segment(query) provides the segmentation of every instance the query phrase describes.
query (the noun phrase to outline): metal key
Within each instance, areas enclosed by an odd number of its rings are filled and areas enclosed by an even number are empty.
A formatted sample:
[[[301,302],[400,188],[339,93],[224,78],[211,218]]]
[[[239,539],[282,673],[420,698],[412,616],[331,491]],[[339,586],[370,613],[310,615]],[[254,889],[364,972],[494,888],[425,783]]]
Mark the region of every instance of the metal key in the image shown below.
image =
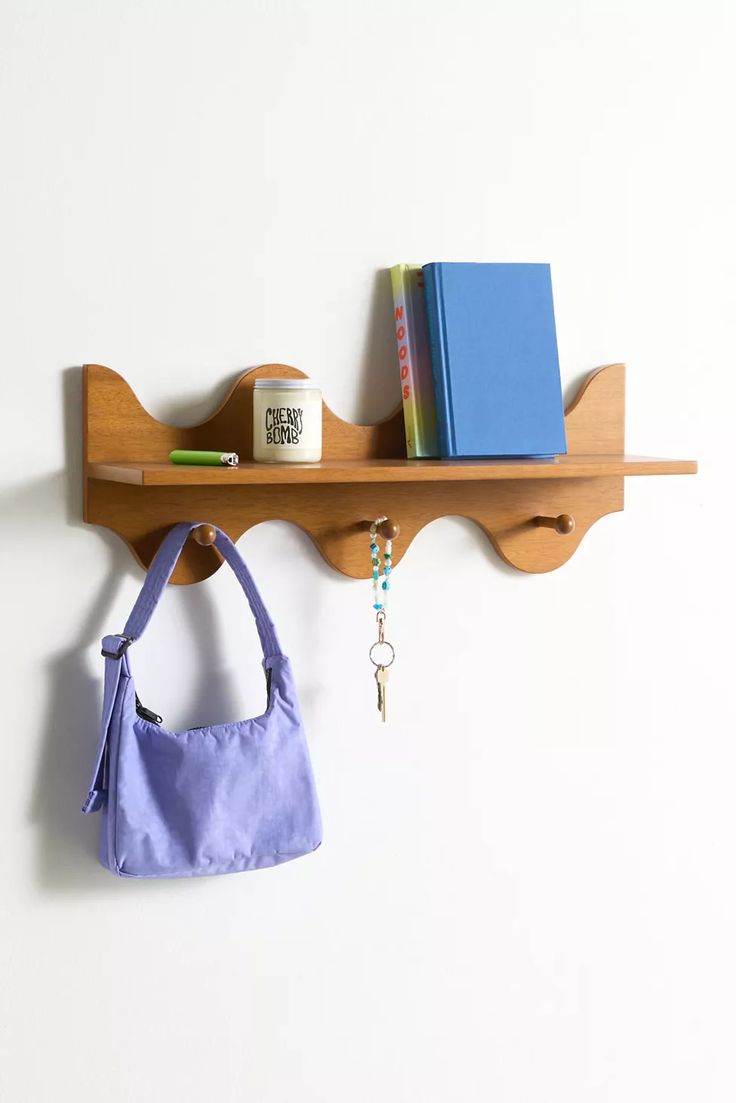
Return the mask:
[[[383,666],[377,666],[375,676],[378,688],[378,708],[381,714],[382,723],[386,721],[386,688],[389,677],[389,672],[387,668]]]

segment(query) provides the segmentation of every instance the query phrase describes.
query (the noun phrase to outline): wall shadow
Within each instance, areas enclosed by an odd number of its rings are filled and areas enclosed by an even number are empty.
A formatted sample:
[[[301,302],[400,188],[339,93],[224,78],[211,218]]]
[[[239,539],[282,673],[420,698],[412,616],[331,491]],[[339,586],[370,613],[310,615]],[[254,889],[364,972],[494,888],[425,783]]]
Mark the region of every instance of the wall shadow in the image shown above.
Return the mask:
[[[382,420],[391,415],[401,403],[401,393],[397,352],[393,321],[394,311],[389,269],[377,269],[374,276],[370,300],[368,320],[357,376],[357,407],[360,411],[360,421],[367,424]]]
[[[102,657],[98,675],[94,676],[88,664],[88,647],[109,630],[109,614],[125,570],[120,563],[111,562],[105,579],[71,642],[48,659],[46,668],[47,694],[35,787],[31,803],[31,818],[38,828],[37,877],[42,888],[53,891],[67,891],[88,888],[99,892],[104,885],[105,872],[97,862],[99,817],[82,817],[81,806],[86,794],[98,737],[102,696]]]
[[[202,583],[187,587],[184,596],[184,612],[197,647],[195,680],[187,687],[186,724],[192,727],[243,720],[241,697],[235,690],[234,682],[226,663],[226,653],[222,629],[218,622],[214,605],[210,593]],[[242,601],[244,621],[252,620],[246,599],[237,580],[233,577],[233,601]],[[249,715],[256,716],[265,711],[266,685],[264,676],[262,698]],[[232,573],[227,563],[223,563],[220,570]]]

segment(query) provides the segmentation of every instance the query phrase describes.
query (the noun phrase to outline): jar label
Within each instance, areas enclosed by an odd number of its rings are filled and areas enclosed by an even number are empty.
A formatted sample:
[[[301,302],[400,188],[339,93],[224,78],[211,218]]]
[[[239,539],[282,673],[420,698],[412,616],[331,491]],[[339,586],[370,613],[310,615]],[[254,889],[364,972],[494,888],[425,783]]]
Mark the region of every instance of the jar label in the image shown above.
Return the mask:
[[[264,444],[269,445],[301,445],[304,428],[304,408],[294,406],[267,406],[264,412]]]
[[[321,452],[322,436],[322,407],[320,395],[296,397],[292,401],[283,392],[266,397],[256,389],[254,407],[254,458],[276,460],[287,457],[296,452],[295,459],[300,458],[302,453],[316,453],[318,459]]]

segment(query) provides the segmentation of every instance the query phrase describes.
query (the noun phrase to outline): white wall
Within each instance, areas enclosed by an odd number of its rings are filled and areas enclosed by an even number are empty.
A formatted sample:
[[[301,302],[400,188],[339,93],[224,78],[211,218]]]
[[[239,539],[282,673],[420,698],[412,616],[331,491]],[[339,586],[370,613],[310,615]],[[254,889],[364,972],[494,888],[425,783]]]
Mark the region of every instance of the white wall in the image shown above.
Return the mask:
[[[2,492],[3,675],[1,759],[3,959],[0,1095],[6,1103],[200,1101],[263,1103],[685,1103],[736,1099],[733,1053],[736,944],[733,656],[733,438],[736,187],[733,147],[735,17],[729,3],[534,1],[300,2],[5,0],[0,10],[3,433],[8,452]],[[340,415],[369,421],[390,412],[398,396],[385,267],[410,259],[546,260],[552,262],[566,393],[594,366],[623,358],[629,365],[629,450],[701,458],[698,478],[629,480],[626,512],[598,522],[567,567],[533,578],[504,568],[469,521],[443,519],[421,533],[396,573],[391,632],[398,651],[386,730],[377,723],[367,649],[373,633],[368,586],[333,574],[299,530],[273,522],[239,541],[271,607],[298,677],[324,816],[325,842],[318,854],[267,872],[178,883],[118,882],[95,863],[97,821],[78,814],[97,733],[102,633],[120,628],[143,577],[117,537],[81,523],[80,363],[98,361],[120,370],[155,415],[185,422],[204,417],[238,371],[265,361],[288,361],[313,374]],[[204,585],[170,591],[135,659],[144,699],[176,725],[251,714],[263,696],[255,635],[231,578],[223,571]]]

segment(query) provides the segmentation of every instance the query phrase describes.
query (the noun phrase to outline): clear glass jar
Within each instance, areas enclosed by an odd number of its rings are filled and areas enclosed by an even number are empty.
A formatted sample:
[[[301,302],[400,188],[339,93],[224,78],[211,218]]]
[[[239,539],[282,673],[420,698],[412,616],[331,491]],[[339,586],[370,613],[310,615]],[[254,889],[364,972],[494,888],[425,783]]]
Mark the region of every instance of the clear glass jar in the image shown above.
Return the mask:
[[[255,461],[268,463],[299,462],[319,462],[322,452],[322,392],[310,379],[272,379],[260,378],[255,381],[253,401],[253,453]]]

